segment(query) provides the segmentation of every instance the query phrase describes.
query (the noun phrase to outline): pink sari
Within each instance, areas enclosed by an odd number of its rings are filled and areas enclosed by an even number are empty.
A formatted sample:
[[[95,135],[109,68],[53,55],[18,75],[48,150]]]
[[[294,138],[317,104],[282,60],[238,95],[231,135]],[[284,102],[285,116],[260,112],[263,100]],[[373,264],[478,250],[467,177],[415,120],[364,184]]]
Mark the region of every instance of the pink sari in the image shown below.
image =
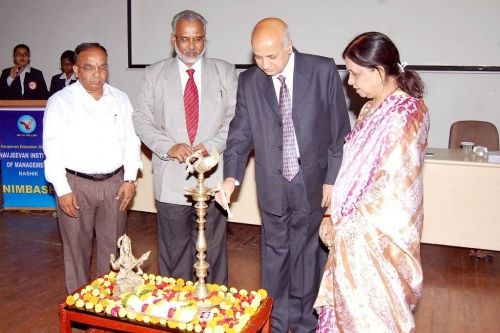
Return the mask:
[[[420,242],[423,217],[423,162],[429,126],[429,117],[427,109],[423,101],[409,96],[401,91],[397,91],[385,99],[377,109],[371,110],[369,103],[364,106],[356,125],[346,138],[343,161],[332,195],[331,220],[334,227],[332,246],[325,269],[315,307],[319,313],[318,332],[412,332],[416,326],[412,312],[421,296],[423,279],[420,260]]]

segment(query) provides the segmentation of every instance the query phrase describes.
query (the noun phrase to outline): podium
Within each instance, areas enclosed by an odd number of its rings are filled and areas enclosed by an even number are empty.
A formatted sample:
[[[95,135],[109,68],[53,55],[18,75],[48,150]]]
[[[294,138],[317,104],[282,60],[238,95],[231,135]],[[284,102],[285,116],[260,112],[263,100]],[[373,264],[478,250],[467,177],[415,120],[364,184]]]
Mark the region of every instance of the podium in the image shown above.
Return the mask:
[[[46,100],[0,100],[0,144],[0,150],[2,194],[2,208],[7,209],[46,209],[53,210],[56,205],[53,187],[46,182],[43,167],[45,158],[42,147],[43,127],[43,116],[46,104]]]

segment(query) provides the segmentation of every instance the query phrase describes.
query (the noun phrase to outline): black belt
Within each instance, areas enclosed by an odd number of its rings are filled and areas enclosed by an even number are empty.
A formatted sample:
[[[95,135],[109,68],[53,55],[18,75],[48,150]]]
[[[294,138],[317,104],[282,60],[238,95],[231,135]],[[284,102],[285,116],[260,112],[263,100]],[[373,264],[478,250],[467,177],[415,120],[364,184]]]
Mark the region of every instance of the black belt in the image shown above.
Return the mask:
[[[64,169],[69,173],[82,178],[95,181],[102,181],[108,179],[113,176],[117,174],[121,171],[123,170],[123,166],[120,166],[119,168],[114,171],[110,173],[102,174],[88,174],[79,172],[69,169]]]

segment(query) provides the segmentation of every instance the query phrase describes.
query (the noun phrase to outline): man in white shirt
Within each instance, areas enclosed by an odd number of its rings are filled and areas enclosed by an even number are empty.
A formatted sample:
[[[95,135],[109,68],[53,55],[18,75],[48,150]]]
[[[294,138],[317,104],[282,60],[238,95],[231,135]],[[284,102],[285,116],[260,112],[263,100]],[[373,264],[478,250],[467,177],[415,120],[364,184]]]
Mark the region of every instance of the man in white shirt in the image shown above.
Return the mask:
[[[126,209],[135,193],[135,182],[137,171],[141,166],[140,153],[140,142],[134,131],[132,120],[132,107],[127,95],[106,83],[108,72],[107,52],[99,43],[82,43],[75,50],[76,62],[73,69],[80,81],[56,93],[48,101],[44,118],[43,148],[46,156],[45,165],[45,175],[47,180],[53,184],[58,198],[58,220],[63,244],[66,287],[69,294],[89,281],[93,234],[95,229],[97,250],[97,276],[110,271],[109,254],[117,254],[116,240],[125,233]]]
[[[158,62],[146,68],[133,117],[135,128],[139,137],[153,152],[152,160],[154,181],[154,191],[158,216],[158,237],[159,273],[166,276],[179,277],[189,280],[194,280],[195,242],[197,232],[196,215],[191,201],[186,197],[184,188],[196,186],[196,177],[192,175],[186,178],[186,158],[196,151],[201,149],[205,153],[215,148],[221,155],[225,149],[228,127],[235,111],[237,79],[234,66],[224,61],[203,56],[205,49],[206,20],[198,13],[187,10],[175,15],[172,22],[171,42],[176,51],[177,57]],[[226,226],[227,218],[221,207],[211,202],[207,210],[205,230],[208,245],[207,260],[210,265],[207,281],[227,284]],[[207,187],[215,187],[217,182],[222,181],[222,158],[213,172],[205,174]]]

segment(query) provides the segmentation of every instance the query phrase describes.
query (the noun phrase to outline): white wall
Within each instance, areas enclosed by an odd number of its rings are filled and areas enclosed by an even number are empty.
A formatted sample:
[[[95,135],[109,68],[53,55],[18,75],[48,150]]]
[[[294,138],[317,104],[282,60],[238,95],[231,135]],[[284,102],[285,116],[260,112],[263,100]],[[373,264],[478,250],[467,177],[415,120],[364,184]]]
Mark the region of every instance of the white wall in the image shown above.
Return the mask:
[[[59,72],[59,58],[62,52],[67,49],[74,49],[80,42],[98,42],[105,46],[109,54],[110,72],[109,83],[126,92],[131,98],[135,96],[139,86],[142,75],[142,70],[127,70],[127,2],[122,0],[0,0],[0,68],[12,67],[12,48],[19,43],[25,43],[31,48],[31,65],[43,71],[48,86],[51,76]]]
[[[30,46],[32,53],[32,65],[43,71],[48,85],[51,76],[58,72],[60,53],[66,49],[72,49],[82,41],[98,41],[108,49],[110,66],[110,83],[126,92],[133,102],[138,91],[142,74],[141,69],[127,69],[127,4],[125,0],[88,0],[84,1],[70,0],[18,0],[12,1],[0,0],[0,67],[5,68],[12,65],[11,59],[12,49],[17,43],[25,43]],[[447,147],[449,127],[453,121],[461,119],[479,119],[493,122],[500,130],[500,73],[422,72],[422,77],[426,81],[428,93],[426,101],[431,111],[431,127],[429,142],[432,147]],[[347,13],[343,11],[341,2],[332,2],[333,12],[353,16],[352,25],[356,25],[364,17],[357,17],[358,13]],[[165,43],[169,43],[170,25],[171,17],[164,17],[164,30],[150,32],[162,36]],[[407,17],[408,24],[417,19],[410,11],[399,8],[394,8],[398,15]],[[446,15],[443,15],[443,26],[454,25],[456,22],[446,22]],[[403,58],[408,59],[412,56],[400,48]],[[466,20],[459,23],[474,26],[478,23]],[[317,43],[328,43],[328,38],[321,36]],[[250,51],[249,41],[238,41]],[[206,5],[216,6],[217,1],[204,1]],[[227,41],[227,47],[241,47],[233,43]],[[234,29],[245,29],[250,31],[252,27],[241,27],[235,26]],[[468,40],[463,39],[463,48],[466,49]],[[307,52],[301,45],[296,45],[298,49]],[[211,25],[218,24],[209,19]],[[475,6],[475,2],[470,2],[470,6]],[[431,48],[426,52],[434,52]]]
[[[299,50],[335,57],[342,64],[341,54],[345,46],[355,36],[362,32],[375,30],[388,33],[402,51],[402,55],[410,62],[417,65],[454,65],[458,66],[499,65],[500,53],[500,37],[498,33],[498,15],[500,4],[498,0],[397,0],[359,0],[355,1],[335,0],[210,0],[203,1],[197,0],[170,1],[160,0],[131,0],[132,42],[132,64],[146,64],[154,62],[172,50],[169,45],[163,43],[163,35],[150,32],[164,30],[170,22],[167,18],[182,10],[189,8],[199,11],[208,21],[207,28],[209,32],[207,39],[210,48],[207,53],[211,57],[223,58],[232,63],[241,64],[249,63],[252,58],[246,43],[255,23],[263,17],[275,16],[282,18],[288,23],[292,38],[299,46]]]

